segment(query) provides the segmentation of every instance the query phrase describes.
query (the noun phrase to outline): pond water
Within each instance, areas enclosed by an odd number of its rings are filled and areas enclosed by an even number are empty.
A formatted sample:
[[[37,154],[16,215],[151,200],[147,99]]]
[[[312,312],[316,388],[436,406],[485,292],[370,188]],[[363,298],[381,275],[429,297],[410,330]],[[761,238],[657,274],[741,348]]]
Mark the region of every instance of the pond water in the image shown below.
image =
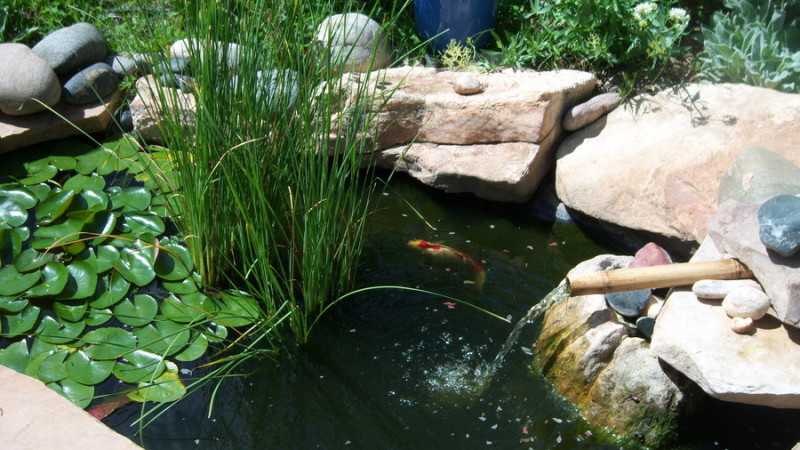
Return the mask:
[[[207,388],[187,397],[145,429],[142,441],[131,424],[138,416],[139,408],[130,405],[106,419],[106,423],[150,449],[189,448],[239,449],[249,448],[438,449],[446,448],[569,449],[631,448],[587,424],[570,404],[558,397],[543,377],[530,367],[529,345],[535,339],[538,322],[528,326],[489,384],[482,377],[515,324],[537,302],[553,289],[574,264],[609,250],[591,241],[574,226],[549,224],[532,218],[511,205],[499,205],[439,193],[397,176],[373,217],[360,272],[360,286],[403,285],[437,292],[459,299],[455,301],[431,295],[394,289],[373,290],[346,300],[321,322],[308,345],[277,361],[254,361],[246,370],[252,374],[227,380],[216,394],[213,412],[207,415],[212,392]],[[692,435],[684,448],[760,448],[776,448],[774,422],[751,424],[750,430],[736,422],[743,412],[720,406],[702,433]],[[472,255],[487,271],[486,283],[481,293],[467,282],[471,276],[461,267],[432,265],[406,246],[409,239],[422,239],[443,243]],[[460,299],[510,319],[509,324],[463,304]],[[770,432],[770,439],[761,440],[751,433]],[[792,420],[798,415],[776,418]],[[750,417],[753,408],[743,411]]]

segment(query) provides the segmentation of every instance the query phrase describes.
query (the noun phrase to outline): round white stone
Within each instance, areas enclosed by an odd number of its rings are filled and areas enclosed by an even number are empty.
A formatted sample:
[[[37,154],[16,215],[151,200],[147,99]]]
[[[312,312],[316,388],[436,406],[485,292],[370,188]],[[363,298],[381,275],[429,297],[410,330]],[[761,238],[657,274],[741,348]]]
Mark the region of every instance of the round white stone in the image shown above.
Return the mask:
[[[722,305],[726,313],[731,317],[751,318],[757,320],[763,317],[767,312],[770,306],[770,299],[763,291],[750,287],[741,287],[733,290],[725,296]]]

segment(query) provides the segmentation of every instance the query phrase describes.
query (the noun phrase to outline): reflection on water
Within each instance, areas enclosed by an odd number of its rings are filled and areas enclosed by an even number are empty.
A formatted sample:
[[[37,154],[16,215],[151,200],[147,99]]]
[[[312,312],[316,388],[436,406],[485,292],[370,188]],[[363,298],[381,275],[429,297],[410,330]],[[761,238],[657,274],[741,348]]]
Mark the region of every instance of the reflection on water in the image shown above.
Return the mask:
[[[559,283],[569,269],[579,262],[605,252],[572,227],[554,226],[513,214],[505,204],[502,211],[492,211],[489,205],[435,193],[399,179],[373,216],[360,272],[361,286],[402,285],[434,291],[460,299],[454,302],[421,293],[389,289],[369,291],[343,302],[320,323],[309,344],[277,362],[255,361],[242,371],[252,375],[226,380],[215,395],[213,413],[207,417],[213,391],[207,388],[185,399],[145,430],[144,446],[149,449],[188,448],[238,449],[249,448],[301,449],[441,449],[445,448],[572,449],[621,448],[610,437],[590,427],[569,404],[553,393],[549,383],[529,367],[530,349],[539,324],[526,325],[525,313]],[[460,267],[431,266],[405,246],[408,239],[423,239],[450,245],[473,256],[487,271],[487,281],[482,293],[463,283],[470,276]],[[136,430],[130,426],[139,411],[130,407],[106,419],[116,430],[131,436]],[[522,324],[513,339],[509,339],[513,326],[460,303],[466,301]],[[714,443],[725,436],[703,436],[693,448],[722,448]],[[402,200],[407,199],[437,230],[430,229]],[[511,341],[507,354],[497,355],[507,340]],[[491,366],[500,357],[497,373]]]

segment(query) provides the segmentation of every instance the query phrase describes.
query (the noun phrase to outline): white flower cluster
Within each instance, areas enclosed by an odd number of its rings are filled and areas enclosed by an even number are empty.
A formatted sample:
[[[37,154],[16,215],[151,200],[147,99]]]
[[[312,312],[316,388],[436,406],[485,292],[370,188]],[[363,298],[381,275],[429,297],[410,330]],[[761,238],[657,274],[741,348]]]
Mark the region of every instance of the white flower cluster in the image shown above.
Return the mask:
[[[685,9],[674,7],[669,10],[668,17],[669,21],[673,23],[675,27],[681,29],[685,28],[688,24],[689,20],[689,15]]]
[[[654,13],[657,9],[657,5],[653,2],[645,2],[639,4],[635,6],[633,11],[633,15],[637,20],[641,26],[646,25],[647,21],[647,17]]]

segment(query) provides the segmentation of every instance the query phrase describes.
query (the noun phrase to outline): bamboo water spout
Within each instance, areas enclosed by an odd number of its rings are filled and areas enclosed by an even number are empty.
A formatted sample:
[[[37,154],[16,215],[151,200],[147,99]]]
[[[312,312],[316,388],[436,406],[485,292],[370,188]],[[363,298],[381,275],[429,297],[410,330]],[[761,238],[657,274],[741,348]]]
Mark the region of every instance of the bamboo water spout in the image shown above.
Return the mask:
[[[745,265],[735,259],[725,259],[712,261],[682,263],[603,271],[567,276],[566,281],[571,295],[575,296],[579,295],[600,294],[641,289],[648,289],[689,285],[703,279],[739,279],[752,278],[753,274]]]

